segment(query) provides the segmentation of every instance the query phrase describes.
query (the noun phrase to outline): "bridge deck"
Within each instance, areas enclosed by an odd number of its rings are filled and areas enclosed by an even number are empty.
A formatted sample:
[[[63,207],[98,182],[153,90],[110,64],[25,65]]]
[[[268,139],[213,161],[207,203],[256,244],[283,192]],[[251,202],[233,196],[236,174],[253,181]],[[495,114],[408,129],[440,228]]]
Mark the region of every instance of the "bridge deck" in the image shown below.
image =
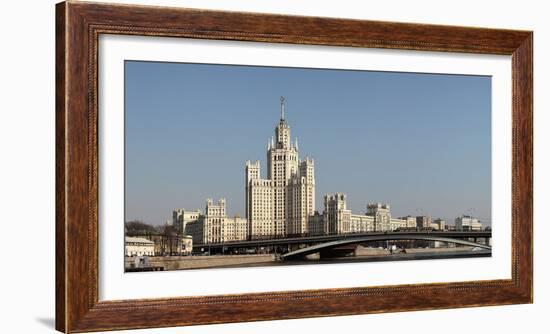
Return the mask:
[[[303,248],[288,253],[281,256],[281,259],[289,259],[302,257],[309,254],[313,254],[324,250],[347,245],[376,241],[393,240],[416,240],[437,241],[453,243],[466,245],[483,249],[491,250],[490,246],[464,240],[433,235],[408,234],[394,235],[383,234],[381,235],[372,235],[352,238],[348,238],[339,240],[326,242]]]
[[[320,243],[340,240],[373,236],[397,237],[405,235],[419,236],[426,235],[437,237],[460,239],[473,238],[491,238],[491,231],[433,231],[429,232],[423,231],[409,231],[405,232],[382,232],[360,233],[341,234],[290,238],[264,239],[260,239],[237,241],[221,243],[201,244],[194,244],[194,248],[199,247],[206,247],[219,248],[217,247],[231,248],[265,246],[316,243]],[[392,240],[390,237],[383,240]]]

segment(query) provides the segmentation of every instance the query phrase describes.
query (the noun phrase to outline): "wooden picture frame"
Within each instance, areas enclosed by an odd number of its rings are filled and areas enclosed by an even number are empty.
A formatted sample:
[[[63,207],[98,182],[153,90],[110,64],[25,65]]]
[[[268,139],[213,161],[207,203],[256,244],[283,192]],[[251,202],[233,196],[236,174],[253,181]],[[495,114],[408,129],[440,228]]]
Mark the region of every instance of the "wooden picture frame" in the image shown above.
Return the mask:
[[[532,207],[533,185],[533,32],[524,31],[292,16],[94,3],[66,1],[56,6],[56,329],[65,332],[76,332],[205,324],[419,310],[527,303],[533,302],[533,218]],[[512,246],[511,279],[371,287],[339,288],[316,290],[175,298],[110,301],[98,301],[98,102],[98,37],[103,34],[141,35],[301,44],[506,55],[512,55]]]

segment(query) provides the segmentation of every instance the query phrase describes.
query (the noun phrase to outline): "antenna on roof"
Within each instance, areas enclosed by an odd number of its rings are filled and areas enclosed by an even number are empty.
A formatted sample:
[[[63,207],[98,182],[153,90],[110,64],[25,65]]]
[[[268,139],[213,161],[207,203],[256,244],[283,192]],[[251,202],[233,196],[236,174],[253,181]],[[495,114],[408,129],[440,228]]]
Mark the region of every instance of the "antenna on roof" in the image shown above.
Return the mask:
[[[284,105],[285,99],[282,95],[280,98],[281,106],[281,120],[284,120]]]

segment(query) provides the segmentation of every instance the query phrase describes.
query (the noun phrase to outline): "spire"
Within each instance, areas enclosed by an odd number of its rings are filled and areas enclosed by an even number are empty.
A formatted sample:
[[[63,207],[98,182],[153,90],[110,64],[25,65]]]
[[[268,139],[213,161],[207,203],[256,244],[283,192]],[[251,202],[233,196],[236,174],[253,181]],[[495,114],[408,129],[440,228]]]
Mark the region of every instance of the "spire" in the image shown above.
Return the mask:
[[[298,139],[299,138],[295,137],[295,150],[298,151]]]
[[[285,99],[282,95],[280,98],[281,106],[281,121],[284,121],[284,105]]]

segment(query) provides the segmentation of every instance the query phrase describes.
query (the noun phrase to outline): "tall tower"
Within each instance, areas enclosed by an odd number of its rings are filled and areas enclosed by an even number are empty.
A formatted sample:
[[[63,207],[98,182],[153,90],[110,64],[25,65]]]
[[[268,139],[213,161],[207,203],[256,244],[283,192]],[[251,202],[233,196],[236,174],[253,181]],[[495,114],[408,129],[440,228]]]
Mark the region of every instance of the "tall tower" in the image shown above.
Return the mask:
[[[351,222],[351,210],[347,209],[346,200],[346,195],[342,193],[337,193],[333,194],[326,194],[324,197],[324,210],[325,234],[332,234],[349,233]]]
[[[260,178],[260,160],[253,163],[247,160],[245,170],[245,212],[247,224],[248,239],[265,238],[274,235],[273,188],[273,181]]]
[[[310,232],[308,228],[309,217],[314,215],[315,211],[315,190],[314,167],[314,160],[306,157],[306,160],[299,162],[299,168],[297,173],[293,173],[288,183],[287,190],[286,227],[286,233],[289,235],[302,235]]]
[[[251,161],[247,161],[245,167],[245,218],[250,220],[252,212],[251,211],[252,207],[251,206],[251,181],[260,179],[260,161],[258,160],[253,163]]]
[[[298,173],[298,152],[296,147],[291,145],[291,133],[290,128],[285,120],[285,99],[281,96],[280,103],[280,120],[278,125],[275,129],[275,139],[268,147],[267,156],[268,178],[273,181],[273,187],[274,199],[273,203],[274,213],[274,235],[286,235],[287,207],[287,186],[292,175]]]
[[[367,203],[367,213],[366,215],[374,217],[374,231],[386,231],[391,230],[391,218],[390,205],[385,203]]]
[[[260,161],[253,163],[247,161],[245,169],[245,195],[246,199],[245,210],[248,223],[248,237],[252,239],[308,233],[308,217],[314,214],[315,208],[315,188],[313,160],[308,158],[304,161],[299,160],[297,138],[292,145],[290,128],[285,119],[285,99],[281,96],[280,103],[280,120],[275,129],[275,134],[267,144],[267,179],[260,179]]]

